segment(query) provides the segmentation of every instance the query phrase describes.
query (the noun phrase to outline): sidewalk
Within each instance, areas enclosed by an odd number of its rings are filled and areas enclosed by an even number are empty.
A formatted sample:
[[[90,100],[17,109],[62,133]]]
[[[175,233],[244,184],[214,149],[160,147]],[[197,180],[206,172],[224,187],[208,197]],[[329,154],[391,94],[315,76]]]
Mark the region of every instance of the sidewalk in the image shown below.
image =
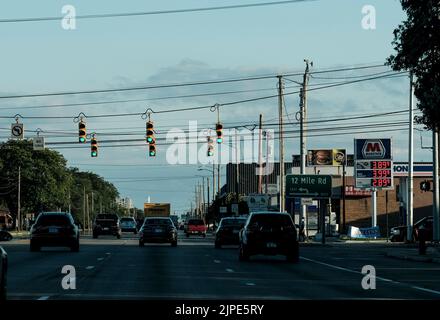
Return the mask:
[[[427,250],[425,255],[420,255],[418,248],[414,248],[414,246],[407,246],[409,247],[404,247],[388,249],[386,253],[386,256],[397,259],[402,260],[421,262],[436,263],[440,263],[440,246],[428,246]]]
[[[29,232],[27,231],[20,231],[22,232],[15,231],[11,231],[9,232],[13,237],[13,239],[29,239]]]

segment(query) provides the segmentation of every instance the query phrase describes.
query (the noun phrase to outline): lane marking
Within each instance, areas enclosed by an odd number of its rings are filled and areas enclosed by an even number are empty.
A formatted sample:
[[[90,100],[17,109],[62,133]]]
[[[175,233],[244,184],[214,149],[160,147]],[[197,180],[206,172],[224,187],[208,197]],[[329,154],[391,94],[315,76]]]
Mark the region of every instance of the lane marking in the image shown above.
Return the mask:
[[[43,296],[39,298],[36,300],[43,301],[48,300],[50,297],[51,296]]]
[[[93,266],[87,266],[86,269],[89,270],[96,268]]]
[[[101,257],[102,258],[97,258],[98,261],[101,261],[105,259]]]
[[[232,273],[235,271],[232,269],[226,268],[228,269],[225,269],[227,272]]]
[[[247,286],[254,286],[257,284],[250,282],[246,283]]]
[[[376,279],[386,282],[392,283],[408,287],[413,289],[431,293],[438,295],[440,295],[440,291],[438,291],[427,289],[420,287],[411,285],[401,282],[381,277],[376,276]],[[303,257],[299,257],[303,260],[311,262],[329,267],[335,269],[351,273],[359,274],[363,276],[365,275],[360,272],[360,271],[353,270],[333,265],[323,262]]]
[[[222,262],[219,260],[213,260],[215,261],[213,262],[218,264]]]

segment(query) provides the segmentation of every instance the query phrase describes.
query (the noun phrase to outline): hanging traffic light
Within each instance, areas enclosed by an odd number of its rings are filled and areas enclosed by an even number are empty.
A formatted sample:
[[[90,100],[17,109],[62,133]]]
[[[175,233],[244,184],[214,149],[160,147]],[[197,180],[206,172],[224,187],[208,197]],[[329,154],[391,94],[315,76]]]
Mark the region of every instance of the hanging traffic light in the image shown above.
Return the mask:
[[[97,139],[93,136],[91,140],[91,157],[97,157],[98,155],[98,146]]]
[[[223,125],[221,123],[217,123],[216,126],[217,139],[217,143],[219,144],[223,142]]]
[[[79,123],[79,143],[86,143],[86,124],[81,120]]]
[[[209,136],[207,137],[208,145],[207,156],[210,157],[214,155],[214,147],[213,143],[214,143],[211,137]]]
[[[149,156],[152,157],[156,156],[156,147],[155,143],[151,144],[149,146]]]
[[[154,126],[152,121],[148,121],[146,124],[146,137],[147,143],[151,144],[155,143],[154,130]]]

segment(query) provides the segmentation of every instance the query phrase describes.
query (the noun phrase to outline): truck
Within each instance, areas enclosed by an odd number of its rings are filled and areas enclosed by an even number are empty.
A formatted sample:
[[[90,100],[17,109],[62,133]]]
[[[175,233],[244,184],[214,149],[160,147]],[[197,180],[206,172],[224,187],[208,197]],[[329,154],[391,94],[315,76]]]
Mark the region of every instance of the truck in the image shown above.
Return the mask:
[[[144,203],[144,217],[170,217],[170,203]]]

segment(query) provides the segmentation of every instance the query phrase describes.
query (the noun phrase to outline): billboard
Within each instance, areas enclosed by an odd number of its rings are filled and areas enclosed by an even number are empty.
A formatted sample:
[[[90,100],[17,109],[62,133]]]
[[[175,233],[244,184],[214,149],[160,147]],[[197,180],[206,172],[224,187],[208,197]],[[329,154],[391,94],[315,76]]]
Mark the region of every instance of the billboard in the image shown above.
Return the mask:
[[[346,149],[320,149],[318,150],[308,150],[307,155],[307,166],[339,166],[343,165],[343,163],[346,157]]]

